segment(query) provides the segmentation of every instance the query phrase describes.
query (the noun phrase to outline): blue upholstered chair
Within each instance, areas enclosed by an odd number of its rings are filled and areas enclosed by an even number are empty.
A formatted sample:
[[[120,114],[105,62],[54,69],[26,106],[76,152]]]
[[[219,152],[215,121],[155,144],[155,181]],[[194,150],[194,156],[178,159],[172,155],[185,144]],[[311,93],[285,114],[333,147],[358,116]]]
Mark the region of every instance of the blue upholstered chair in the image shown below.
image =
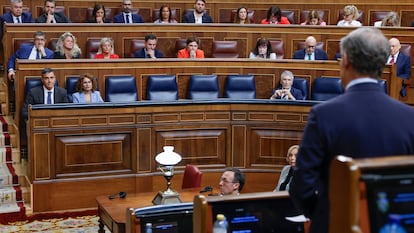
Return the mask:
[[[176,76],[174,75],[151,75],[153,76],[149,76],[147,84],[147,99],[150,100],[177,100],[178,98],[178,86],[176,80]]]
[[[302,91],[303,98],[301,99],[304,100],[308,99],[309,95],[309,84],[307,79],[303,78],[299,78],[295,77],[293,83],[293,87]]]
[[[138,100],[138,94],[136,84],[136,80],[134,76],[131,76],[128,75],[124,76],[108,76],[105,81],[105,100],[108,102],[133,102]]]
[[[378,79],[378,82],[381,87],[384,91],[386,94],[387,92],[387,85],[386,80],[384,80],[380,79],[379,81]]]
[[[188,93],[188,98],[191,99],[214,99],[219,98],[219,84],[217,75],[192,75],[190,78],[189,82]]]
[[[256,90],[255,79],[253,75],[228,75],[226,81],[224,93],[224,97],[228,98],[245,99],[255,99],[256,97]]]
[[[26,79],[25,86],[25,96],[26,96],[30,89],[31,89],[38,86],[42,86],[42,82],[40,77],[38,78],[30,78]],[[56,79],[55,86],[58,86],[58,83]]]
[[[76,92],[76,86],[79,79],[79,77],[77,76],[70,76],[66,78],[66,88],[68,97],[68,101],[71,102],[72,102],[73,99],[72,96],[73,93]]]
[[[336,78],[318,77],[313,81],[312,88],[312,100],[322,101],[330,99],[339,95],[343,93],[345,91],[344,90],[341,84],[341,80],[340,78]]]

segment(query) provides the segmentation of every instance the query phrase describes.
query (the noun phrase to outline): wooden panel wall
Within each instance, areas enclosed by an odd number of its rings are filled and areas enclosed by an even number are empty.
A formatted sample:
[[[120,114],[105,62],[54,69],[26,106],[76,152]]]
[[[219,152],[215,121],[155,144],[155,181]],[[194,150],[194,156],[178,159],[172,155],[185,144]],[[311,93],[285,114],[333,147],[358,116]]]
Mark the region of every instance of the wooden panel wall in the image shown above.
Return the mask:
[[[203,185],[211,185],[217,187],[220,174],[227,165],[241,168],[248,173],[250,187],[245,190],[254,191],[269,191],[274,188],[279,172],[286,163],[286,151],[291,145],[299,143],[306,123],[311,104],[292,105],[282,101],[262,100],[243,102],[225,100],[214,103],[206,101],[182,101],[172,104],[170,103],[151,105],[142,101],[132,105],[106,103],[98,105],[42,106],[34,106],[30,113],[30,142],[31,180],[33,184],[33,208],[34,212],[43,211],[91,207],[95,206],[94,197],[121,191],[133,192],[155,191],[165,188],[165,182],[157,171],[155,155],[161,152],[164,145],[172,145],[183,158],[177,169],[179,174],[187,163],[199,166],[203,172]],[[267,173],[273,178],[258,182],[264,177],[259,173]],[[173,184],[176,188],[181,183],[178,178],[174,178]],[[131,123],[124,120],[127,115],[131,118]]]

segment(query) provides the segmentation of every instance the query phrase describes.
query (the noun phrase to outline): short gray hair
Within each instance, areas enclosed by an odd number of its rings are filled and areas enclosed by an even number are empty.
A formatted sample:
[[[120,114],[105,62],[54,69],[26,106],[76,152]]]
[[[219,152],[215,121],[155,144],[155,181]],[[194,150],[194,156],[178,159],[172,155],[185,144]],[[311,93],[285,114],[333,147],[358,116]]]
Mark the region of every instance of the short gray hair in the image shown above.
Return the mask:
[[[362,27],[364,28],[359,28],[351,32],[346,36],[341,39],[340,45],[342,54],[346,54],[349,62],[355,70],[361,74],[366,75],[373,78],[380,78],[390,53],[390,47],[389,42],[386,38],[381,31],[375,28],[367,27]]]

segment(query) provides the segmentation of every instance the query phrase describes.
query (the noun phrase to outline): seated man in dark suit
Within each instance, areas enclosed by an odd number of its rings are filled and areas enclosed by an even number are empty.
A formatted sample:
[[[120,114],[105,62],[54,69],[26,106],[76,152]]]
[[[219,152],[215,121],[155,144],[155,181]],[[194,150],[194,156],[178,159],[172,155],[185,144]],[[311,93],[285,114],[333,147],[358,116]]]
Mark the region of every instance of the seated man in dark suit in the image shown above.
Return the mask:
[[[397,77],[403,79],[402,82],[402,87],[400,91],[400,95],[403,97],[407,96],[406,95],[406,88],[407,84],[405,84],[405,80],[409,80],[411,76],[411,58],[405,54],[401,52],[400,51],[401,46],[400,41],[396,38],[392,38],[389,40],[390,46],[390,55],[388,59],[387,63],[391,64],[396,63]]]
[[[301,90],[293,87],[294,76],[292,72],[290,71],[287,70],[283,71],[281,75],[279,87],[275,89],[270,99],[275,99],[294,100],[301,100],[303,99],[303,95]]]
[[[145,48],[143,48],[135,52],[134,55],[135,58],[163,58],[164,54],[157,49],[156,50],[157,40],[156,36],[152,34],[149,34],[145,36]]]
[[[25,99],[22,109],[22,118],[26,120],[28,119],[28,106],[30,105],[43,104],[68,103],[67,93],[66,89],[55,86],[56,80],[55,74],[51,68],[46,68],[42,70],[42,86],[35,87],[29,90]]]
[[[23,12],[23,1],[21,0],[11,0],[10,11],[11,12],[6,13],[0,17],[1,22],[2,32],[4,31],[4,23],[33,23],[34,19],[32,18],[32,14],[28,12]]]
[[[45,0],[44,3],[44,8],[43,11],[45,12],[36,19],[36,23],[71,23],[71,21],[63,14],[59,12],[55,12],[56,5],[56,1],[54,0]]]
[[[310,36],[306,38],[305,43],[305,49],[297,50],[294,54],[292,58],[294,59],[311,60],[328,60],[328,56],[327,56],[326,52],[320,49],[316,49],[316,46],[317,42],[315,38],[316,37]]]
[[[39,31],[34,33],[34,44],[32,45],[24,45],[17,50],[8,60],[8,77],[10,81],[13,81],[15,76],[15,60],[18,59],[28,59],[32,60],[39,59],[53,59],[53,56],[54,52],[46,47],[45,48],[46,40],[46,36],[44,32]]]
[[[133,14],[132,11],[132,1],[130,0],[123,0],[122,3],[122,12],[114,17],[113,20],[114,23],[124,23],[128,24],[135,23],[142,23],[144,22],[141,16],[137,14]]]
[[[183,20],[181,21],[184,23],[194,23],[198,24],[209,23],[213,23],[212,17],[205,12],[205,7],[206,1],[204,0],[196,0],[194,6],[194,11],[189,12],[183,16]]]

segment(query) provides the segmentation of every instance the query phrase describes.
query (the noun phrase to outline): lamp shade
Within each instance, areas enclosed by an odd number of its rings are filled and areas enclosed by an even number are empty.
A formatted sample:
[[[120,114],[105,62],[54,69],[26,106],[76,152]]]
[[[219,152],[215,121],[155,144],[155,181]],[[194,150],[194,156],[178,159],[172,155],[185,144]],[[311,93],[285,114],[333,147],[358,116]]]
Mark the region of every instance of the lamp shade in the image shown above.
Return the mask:
[[[156,162],[160,164],[160,165],[169,166],[175,165],[179,163],[182,159],[182,158],[178,153],[174,152],[174,147],[172,146],[164,146],[163,149],[164,151],[158,154],[155,158]]]

